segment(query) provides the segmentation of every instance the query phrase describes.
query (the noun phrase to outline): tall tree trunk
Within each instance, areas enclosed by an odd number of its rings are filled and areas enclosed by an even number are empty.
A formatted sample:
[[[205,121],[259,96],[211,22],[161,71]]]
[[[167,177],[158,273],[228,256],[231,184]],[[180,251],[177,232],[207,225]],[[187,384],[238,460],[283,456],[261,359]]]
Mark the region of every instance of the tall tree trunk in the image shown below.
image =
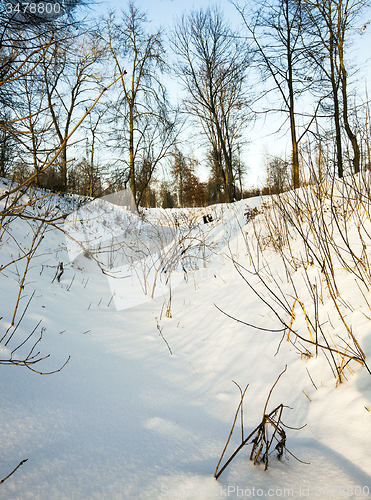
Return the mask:
[[[35,135],[35,133],[32,122],[30,124],[30,128],[32,139],[32,158],[35,177],[34,184],[37,187],[39,187],[39,173],[37,155],[37,141]]]
[[[329,45],[330,57],[331,81],[333,98],[334,104],[334,117],[336,140],[337,167],[339,179],[343,177],[343,168],[342,147],[341,136],[340,113],[340,109],[338,93],[339,83],[337,80],[335,66],[335,56],[334,38],[333,33],[330,33],[330,41]]]
[[[296,136],[295,117],[293,108],[290,108],[290,123],[291,131],[292,153],[292,162],[293,180],[294,190],[300,186],[299,165],[299,157],[298,144]],[[290,98],[291,101],[291,95]]]
[[[231,159],[228,153],[219,122],[216,113],[215,108],[213,108],[213,114],[215,121],[216,128],[223,155],[225,166],[225,176],[226,196],[226,200],[229,204],[233,198],[233,186],[234,184],[233,179],[232,164]]]
[[[61,152],[61,163],[60,174],[61,172],[60,181],[60,189],[63,193],[67,191],[67,146],[65,143]]]
[[[353,132],[350,126],[348,116],[347,90],[347,78],[346,71],[342,60],[341,63],[341,85],[343,101],[343,115],[344,127],[346,131],[348,137],[352,145],[353,151],[353,163],[354,173],[358,173],[360,170],[360,151],[356,135]]]
[[[130,106],[129,119],[130,120],[129,139],[130,171],[130,185],[132,193],[133,198],[136,205],[136,190],[135,173],[134,150],[134,127],[133,112],[133,108],[134,107]]]
[[[224,139],[216,108],[216,106],[212,89],[212,80],[210,77],[209,82],[209,87],[210,105],[211,115],[215,125],[218,139],[223,155],[225,167],[225,186],[226,202],[229,203],[232,201],[233,197],[232,191],[233,181],[233,177],[231,159],[228,154],[225,138]]]
[[[292,149],[292,170],[293,184],[294,190],[300,186],[299,165],[299,158],[298,143],[296,133],[295,110],[293,75],[292,51],[291,42],[291,29],[289,21],[289,1],[285,0],[285,17],[287,25],[287,40],[286,44],[287,50],[287,70],[288,68],[287,82],[289,93],[289,107],[290,125]]]
[[[340,115],[339,102],[338,93],[338,89],[336,83],[332,80],[333,89],[334,111],[334,117],[336,137],[336,143],[337,165],[337,169],[339,178],[343,178],[343,166],[342,149],[341,134]]]
[[[349,124],[347,90],[347,72],[345,68],[344,57],[344,42],[345,34],[343,25],[344,23],[342,11],[342,1],[340,0],[338,7],[338,41],[339,63],[340,68],[339,68],[343,105],[343,115],[344,127],[348,137],[352,145],[354,155],[353,162],[354,173],[358,173],[360,170],[360,151],[356,135],[353,132]]]
[[[94,162],[95,142],[95,131],[92,131],[92,140],[90,157],[89,174],[89,196],[93,198],[94,188]]]

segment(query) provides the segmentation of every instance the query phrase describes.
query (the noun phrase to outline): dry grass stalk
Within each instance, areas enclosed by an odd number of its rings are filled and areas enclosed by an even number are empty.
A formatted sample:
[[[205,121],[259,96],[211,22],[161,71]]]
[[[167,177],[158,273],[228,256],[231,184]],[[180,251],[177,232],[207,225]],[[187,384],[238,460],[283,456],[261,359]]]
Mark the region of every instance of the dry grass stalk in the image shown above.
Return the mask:
[[[286,447],[286,434],[283,427],[287,427],[282,423],[282,417],[283,409],[288,407],[281,404],[267,414],[267,408],[272,393],[280,378],[287,371],[287,365],[284,370],[279,375],[269,392],[264,408],[262,421],[245,439],[243,436],[241,444],[236,449],[220,470],[219,469],[221,463],[232,436],[239,413],[242,412],[243,402],[247,386],[243,392],[239,386],[241,394],[241,399],[238,407],[235,416],[229,436],[218,463],[214,475],[217,480],[223,472],[243,447],[249,444],[253,445],[250,455],[250,459],[256,464],[261,462],[265,463],[265,470],[267,470],[270,455],[273,451],[277,451],[277,459],[281,458],[285,450],[292,456],[300,462],[305,463],[296,458]],[[243,428],[243,423],[241,420],[241,425]]]
[[[260,211],[247,219],[254,234],[248,238],[246,230],[241,229],[253,272],[234,261],[235,268],[251,289],[275,316],[278,323],[271,331],[286,330],[288,340],[305,359],[314,355],[324,354],[329,364],[337,384],[343,382],[345,368],[354,373],[349,362],[354,361],[362,365],[371,373],[366,361],[366,356],[354,332],[346,313],[355,308],[341,296],[340,272],[352,274],[360,292],[360,297],[370,310],[370,301],[367,294],[371,289],[370,260],[367,249],[371,247],[370,173],[364,173],[357,176],[349,176],[342,179],[328,178],[324,181],[305,185],[300,189],[273,196],[263,201]],[[270,267],[273,259],[266,253],[271,249],[281,257],[286,275],[286,284],[276,278]],[[333,337],[321,327],[327,322],[338,331]],[[298,302],[305,317],[297,315],[295,309]],[[307,291],[299,294],[302,279],[305,283]],[[259,281],[259,288],[250,280]],[[323,312],[331,316],[322,319]],[[258,325],[247,325],[262,330]],[[293,246],[295,240],[301,244]],[[334,309],[328,307],[332,302]],[[303,333],[305,326],[308,334]],[[313,353],[310,346],[314,347]]]

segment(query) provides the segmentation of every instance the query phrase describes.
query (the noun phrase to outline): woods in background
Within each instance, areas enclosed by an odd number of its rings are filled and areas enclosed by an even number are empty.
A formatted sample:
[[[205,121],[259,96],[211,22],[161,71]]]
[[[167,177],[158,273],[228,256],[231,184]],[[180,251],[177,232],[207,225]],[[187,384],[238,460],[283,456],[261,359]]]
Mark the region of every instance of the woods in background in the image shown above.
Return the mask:
[[[169,34],[152,27],[143,11],[131,1],[121,13],[112,12],[91,24],[61,18],[42,23],[23,18],[10,19],[1,4],[0,62],[0,175],[28,185],[96,197],[130,187],[138,206],[193,206],[232,201],[256,193],[282,192],[307,182],[318,182],[328,175],[340,177],[370,168],[370,116],[367,90],[355,85],[353,76],[358,69],[348,55],[352,41],[367,30],[366,13],[371,4],[365,0],[300,0],[279,0],[262,2],[235,5],[244,27],[238,31],[233,29],[220,8],[197,9],[184,14]],[[257,190],[246,191],[247,169],[247,146],[252,128],[259,116],[274,114],[282,118],[278,130],[289,138],[291,154],[266,158],[266,182]],[[183,87],[183,100],[173,104],[168,93],[169,80]],[[200,181],[200,163],[209,176]]]

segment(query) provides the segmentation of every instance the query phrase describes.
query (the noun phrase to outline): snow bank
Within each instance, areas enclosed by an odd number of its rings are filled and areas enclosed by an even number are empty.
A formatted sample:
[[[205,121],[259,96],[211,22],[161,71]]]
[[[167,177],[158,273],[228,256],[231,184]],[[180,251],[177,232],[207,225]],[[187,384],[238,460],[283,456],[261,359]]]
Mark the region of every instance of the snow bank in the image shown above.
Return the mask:
[[[43,331],[43,340],[38,346],[42,355],[52,354],[42,364],[42,371],[54,370],[71,358],[61,372],[45,377],[21,367],[0,365],[0,434],[1,438],[0,477],[5,477],[22,459],[29,459],[1,488],[2,499],[85,500],[89,499],[236,498],[262,497],[271,498],[368,498],[371,486],[370,375],[360,365],[352,364],[353,373],[338,388],[324,355],[303,358],[296,346],[274,331],[278,325],[273,313],[245,282],[244,276],[267,301],[273,298],[255,274],[251,257],[245,247],[255,241],[253,228],[264,230],[258,215],[245,225],[245,207],[260,207],[260,200],[253,199],[228,206],[212,207],[213,223],[202,224],[202,209],[190,211],[179,226],[174,223],[173,212],[148,211],[145,219],[111,206],[106,225],[108,231],[99,235],[103,242],[118,237],[118,248],[111,258],[131,260],[116,266],[95,253],[99,265],[83,265],[95,261],[77,253],[73,259],[64,235],[56,229],[47,230],[28,273],[17,318],[35,290],[23,320],[10,342],[0,348],[2,360],[36,327],[36,337]],[[243,448],[217,482],[212,476],[230,431],[240,397],[233,380],[241,386],[249,384],[244,402],[245,435],[259,424],[270,388],[286,364],[288,369],[273,392],[269,407],[282,403],[293,408],[284,410],[283,420],[289,427],[307,426],[299,431],[287,429],[287,449],[310,466],[299,462],[287,452],[280,462],[272,456],[268,470],[248,460],[251,447]],[[371,343],[365,302],[356,285],[344,273],[343,292],[354,308],[347,314],[366,355],[371,356]],[[23,262],[3,270],[1,277],[1,338],[10,323],[22,271]],[[32,232],[29,222],[15,218],[11,225],[12,238],[3,238],[0,257],[2,265],[31,244]],[[282,260],[271,248],[264,254],[275,279],[288,291]],[[173,233],[159,248],[149,233],[156,224]],[[304,302],[308,293],[302,267],[297,272],[297,293]],[[154,277],[151,270],[166,287],[151,298]],[[298,307],[296,319],[298,329],[308,332],[304,315]],[[157,249],[137,258],[130,253],[151,245]],[[230,453],[242,440],[237,426],[230,445]],[[220,312],[214,305],[231,316],[266,330],[252,329]],[[64,272],[59,282],[53,279],[60,261],[64,263]],[[118,268],[131,276],[119,281],[112,271]],[[86,233],[85,241],[93,241],[95,222]],[[330,303],[325,301],[320,315],[331,314]],[[119,288],[122,303],[115,306],[114,292]],[[293,251],[300,254],[300,242],[292,241]],[[28,351],[29,342],[16,353],[20,356]],[[241,277],[232,261],[240,263]]]

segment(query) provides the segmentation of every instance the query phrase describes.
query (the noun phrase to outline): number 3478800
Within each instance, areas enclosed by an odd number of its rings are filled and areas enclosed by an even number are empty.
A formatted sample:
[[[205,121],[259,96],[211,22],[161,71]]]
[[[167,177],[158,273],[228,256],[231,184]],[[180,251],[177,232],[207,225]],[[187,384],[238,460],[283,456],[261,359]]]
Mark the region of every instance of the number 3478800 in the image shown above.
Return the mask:
[[[57,14],[61,13],[61,5],[56,2],[43,2],[33,3],[24,2],[20,3],[6,3],[6,13],[9,14],[29,13],[32,14]]]

